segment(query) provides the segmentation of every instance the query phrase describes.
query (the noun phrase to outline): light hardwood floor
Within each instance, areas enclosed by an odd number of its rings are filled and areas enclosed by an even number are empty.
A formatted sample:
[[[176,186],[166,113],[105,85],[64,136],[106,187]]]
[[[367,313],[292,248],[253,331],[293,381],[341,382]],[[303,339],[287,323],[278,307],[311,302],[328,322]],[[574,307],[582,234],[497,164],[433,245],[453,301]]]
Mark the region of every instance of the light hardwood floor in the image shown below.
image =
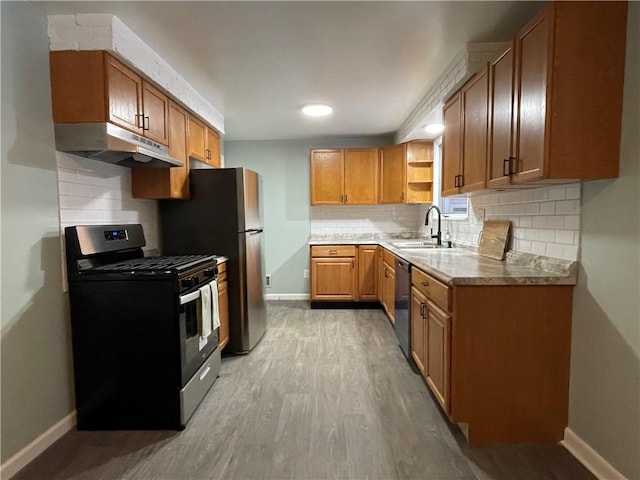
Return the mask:
[[[309,310],[307,302],[272,302],[268,304],[268,326],[266,335],[250,355],[223,359],[221,375],[183,432],[160,431],[70,432],[14,478],[18,480],[37,479],[109,480],[120,479],[321,479],[526,480],[531,479],[578,480],[595,478],[560,445],[491,446],[469,447],[457,427],[449,424],[419,375],[413,372],[399,349],[391,326],[381,310]]]

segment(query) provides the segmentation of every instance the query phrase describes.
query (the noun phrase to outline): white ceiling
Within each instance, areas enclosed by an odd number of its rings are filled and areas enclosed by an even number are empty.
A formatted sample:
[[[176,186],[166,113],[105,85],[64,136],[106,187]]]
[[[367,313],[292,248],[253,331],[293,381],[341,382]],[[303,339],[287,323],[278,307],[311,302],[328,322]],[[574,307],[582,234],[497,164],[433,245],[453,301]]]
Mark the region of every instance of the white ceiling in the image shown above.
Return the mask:
[[[242,2],[187,2],[108,2],[36,2],[50,14],[111,13],[117,16],[225,115],[225,139],[287,139],[335,135],[371,135],[395,132],[409,115],[445,68],[466,42],[507,41],[543,5],[535,2],[506,1],[444,2]],[[299,107],[310,102],[330,103],[336,111],[329,118],[304,118]]]

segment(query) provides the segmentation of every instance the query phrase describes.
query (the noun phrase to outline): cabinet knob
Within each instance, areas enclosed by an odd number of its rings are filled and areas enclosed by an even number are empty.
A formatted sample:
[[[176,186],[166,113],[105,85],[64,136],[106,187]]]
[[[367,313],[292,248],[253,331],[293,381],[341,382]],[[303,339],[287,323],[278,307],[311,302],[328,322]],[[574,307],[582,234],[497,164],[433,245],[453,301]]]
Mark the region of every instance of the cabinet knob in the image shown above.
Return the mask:
[[[427,286],[430,284],[426,281],[422,281],[421,284],[423,286]]]

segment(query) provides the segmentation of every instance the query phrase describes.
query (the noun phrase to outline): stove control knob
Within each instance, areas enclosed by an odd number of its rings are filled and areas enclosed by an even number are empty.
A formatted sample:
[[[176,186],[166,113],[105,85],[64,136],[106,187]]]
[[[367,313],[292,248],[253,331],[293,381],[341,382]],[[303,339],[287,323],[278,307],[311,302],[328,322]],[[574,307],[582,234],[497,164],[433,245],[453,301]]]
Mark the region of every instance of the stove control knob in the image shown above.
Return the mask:
[[[181,286],[187,288],[195,286],[197,283],[197,278],[193,277],[187,277],[181,280]]]
[[[206,278],[210,278],[215,276],[216,274],[217,276],[218,271],[217,267],[212,267],[214,268],[211,268],[204,270],[204,275]]]

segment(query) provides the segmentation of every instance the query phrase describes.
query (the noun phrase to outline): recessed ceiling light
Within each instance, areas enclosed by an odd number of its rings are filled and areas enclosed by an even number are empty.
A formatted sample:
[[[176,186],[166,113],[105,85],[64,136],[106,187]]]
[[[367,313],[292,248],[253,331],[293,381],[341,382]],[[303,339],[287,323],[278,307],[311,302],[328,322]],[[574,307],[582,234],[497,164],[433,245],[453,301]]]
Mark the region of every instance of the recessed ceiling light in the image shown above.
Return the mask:
[[[302,110],[305,115],[318,117],[321,116],[326,116],[332,113],[334,109],[330,106],[325,104],[310,104],[303,107]]]
[[[444,129],[444,125],[442,124],[437,123],[433,124],[425,125],[424,129],[427,133],[436,134],[442,133]]]

